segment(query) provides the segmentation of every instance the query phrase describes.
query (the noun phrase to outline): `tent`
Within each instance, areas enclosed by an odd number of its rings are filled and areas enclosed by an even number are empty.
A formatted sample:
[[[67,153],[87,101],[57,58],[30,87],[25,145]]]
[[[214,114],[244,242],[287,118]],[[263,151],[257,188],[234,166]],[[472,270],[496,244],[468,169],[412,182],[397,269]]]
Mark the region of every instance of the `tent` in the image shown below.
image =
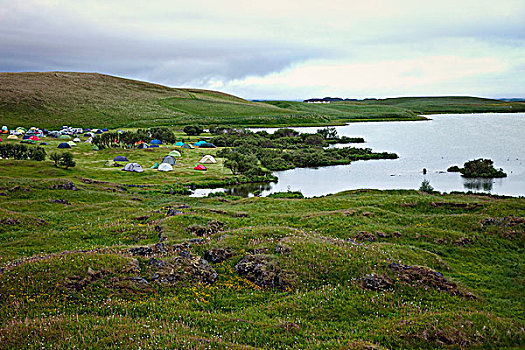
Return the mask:
[[[86,128],[85,130],[84,128],[84,132],[89,132],[92,130],[90,128]]]
[[[203,144],[207,142],[204,141],[199,141],[197,142],[192,146],[199,147]]]
[[[103,128],[102,130],[103,132],[107,132],[109,130],[107,128]]]
[[[45,142],[41,142],[40,145],[49,145],[49,143]]]
[[[159,148],[159,145],[155,144],[152,144],[148,147],[151,148]]]
[[[167,163],[171,165],[175,165],[176,163],[175,157],[174,159],[173,157],[168,155],[169,156],[164,157],[163,161],[160,163]]]
[[[193,147],[189,144],[184,144],[182,147],[182,148],[187,149],[193,149]]]
[[[123,133],[124,131],[120,129],[116,131],[118,132],[116,133]]]
[[[69,141],[68,144],[73,147],[74,146],[76,146],[76,143],[72,141]]]
[[[90,137],[84,142],[88,143],[92,143],[93,139],[93,137]]]
[[[57,138],[67,140],[71,139],[72,138],[68,135],[61,135]]]
[[[206,155],[198,162],[200,163],[209,164],[213,164],[217,163],[216,159],[212,156],[210,155]]]
[[[18,137],[14,135],[10,135],[6,138],[9,139],[18,139]]]
[[[0,142],[2,142],[3,141],[1,137],[0,138]]]
[[[159,163],[157,162],[150,168],[153,169],[158,169],[159,167]]]
[[[140,143],[142,144],[139,144],[137,148],[140,149],[147,149],[149,147],[148,144],[144,143]]]
[[[174,157],[181,157],[181,153],[175,150],[171,151],[168,155]]]
[[[116,163],[114,161],[108,160],[105,164],[104,166],[108,167],[112,167],[116,165]]]
[[[195,167],[194,166],[194,170],[206,170],[208,169],[204,166],[200,164],[198,165]]]
[[[81,139],[77,138],[73,139],[73,141],[79,143],[77,142],[81,142]]]
[[[179,142],[175,143],[176,148],[177,147],[181,147],[184,146],[184,143],[182,142]]]
[[[142,173],[144,171],[142,167],[137,163],[129,163],[125,165],[125,167],[121,170],[125,171]]]
[[[60,143],[57,148],[61,148],[62,149],[67,148],[71,148],[71,146],[67,143],[63,142],[65,143]]]
[[[163,144],[162,143],[160,140],[156,139],[153,140],[149,143],[157,145]]]
[[[95,147],[94,145],[92,149],[96,151],[100,150],[99,149],[99,148],[96,144]]]
[[[8,133],[8,127],[6,126],[2,126],[1,133],[5,133],[4,134]]]
[[[21,143],[33,144],[37,143],[33,140],[27,139],[26,140],[22,140]]]
[[[116,156],[114,159],[115,162],[121,161],[123,162],[127,162],[129,161],[127,157],[123,156]]]
[[[96,130],[95,134],[101,134],[104,132],[101,130]]]
[[[167,163],[162,163],[158,168],[159,171],[163,171],[165,172],[169,171],[173,171],[173,169],[172,165],[171,165]]]
[[[216,148],[216,146],[214,144],[206,142],[202,143],[199,147],[204,148]]]
[[[28,138],[31,140],[36,141],[40,141],[40,139],[36,136],[34,135]]]
[[[21,138],[24,140],[31,138],[30,137],[30,135],[25,135]]]

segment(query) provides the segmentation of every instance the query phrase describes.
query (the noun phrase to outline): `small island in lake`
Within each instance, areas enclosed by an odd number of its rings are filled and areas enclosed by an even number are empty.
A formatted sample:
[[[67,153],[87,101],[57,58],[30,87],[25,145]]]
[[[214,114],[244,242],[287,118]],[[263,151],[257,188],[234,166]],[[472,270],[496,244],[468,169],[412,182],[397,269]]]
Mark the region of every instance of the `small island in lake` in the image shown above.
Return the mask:
[[[486,159],[481,158],[465,162],[463,168],[459,168],[457,165],[452,166],[447,169],[448,172],[460,172],[463,177],[470,178],[480,177],[481,178],[498,178],[507,177],[507,175],[502,168],[498,169],[495,168],[491,159]]]

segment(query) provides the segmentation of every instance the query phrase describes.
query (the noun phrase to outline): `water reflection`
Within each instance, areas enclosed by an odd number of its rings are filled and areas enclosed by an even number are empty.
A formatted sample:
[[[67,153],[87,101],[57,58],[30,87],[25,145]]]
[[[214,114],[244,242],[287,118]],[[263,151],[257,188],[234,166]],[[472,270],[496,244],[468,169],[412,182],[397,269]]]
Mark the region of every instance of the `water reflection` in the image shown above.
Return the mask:
[[[257,190],[261,191],[270,190],[273,184],[270,183],[249,183],[245,184],[241,184],[226,188],[224,192],[229,195],[247,197],[255,191]]]
[[[473,191],[480,191],[491,192],[493,188],[493,184],[494,182],[492,178],[464,178],[464,183],[463,184],[465,189]]]

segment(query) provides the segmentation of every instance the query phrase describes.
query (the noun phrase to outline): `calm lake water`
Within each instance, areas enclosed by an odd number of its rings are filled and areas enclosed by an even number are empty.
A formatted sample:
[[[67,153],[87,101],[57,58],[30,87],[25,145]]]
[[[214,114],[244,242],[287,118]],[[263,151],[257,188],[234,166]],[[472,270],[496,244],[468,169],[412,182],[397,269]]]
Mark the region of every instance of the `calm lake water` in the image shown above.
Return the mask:
[[[393,160],[379,160],[357,161],[347,165],[315,168],[301,168],[273,173],[279,178],[277,183],[261,185],[248,184],[225,190],[232,194],[247,195],[256,189],[261,189],[263,196],[276,192],[300,190],[307,197],[318,196],[353,189],[418,189],[422,181],[427,179],[435,190],[442,192],[461,191],[483,192],[502,195],[525,196],[525,113],[467,114],[429,115],[430,121],[354,123],[336,128],[340,136],[364,137],[366,144],[337,145],[334,147],[368,147],[375,151],[385,151],[398,153],[399,159]],[[503,168],[509,177],[501,179],[465,179],[457,173],[447,173],[446,169],[452,165],[462,166],[464,162],[476,158],[489,158],[493,160],[496,168]],[[211,192],[224,191],[225,189],[204,189],[195,191],[194,196],[203,196]],[[304,133],[315,133],[319,127],[293,128]],[[251,130],[274,132],[275,128]],[[427,174],[423,175],[422,169],[427,168]]]

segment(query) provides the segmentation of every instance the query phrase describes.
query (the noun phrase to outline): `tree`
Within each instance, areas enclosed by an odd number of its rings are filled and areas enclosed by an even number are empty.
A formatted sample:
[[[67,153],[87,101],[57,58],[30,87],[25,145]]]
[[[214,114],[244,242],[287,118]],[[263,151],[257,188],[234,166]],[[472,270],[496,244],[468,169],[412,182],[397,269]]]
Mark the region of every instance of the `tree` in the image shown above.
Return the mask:
[[[189,126],[185,126],[183,130],[187,135],[191,136],[195,136],[199,135],[203,132],[203,128],[201,126],[195,125],[187,125]]]
[[[488,178],[505,177],[508,175],[500,168],[499,170],[494,168],[492,159],[484,159],[481,158],[466,162],[465,161],[463,169],[459,170],[464,177],[481,177]]]
[[[328,128],[319,129],[317,130],[317,134],[321,135],[324,139],[337,139],[338,135],[336,128],[332,127],[326,127]]]
[[[73,159],[73,155],[71,153],[67,152],[66,152],[62,154],[62,155],[58,164],[66,169],[67,169],[71,167],[75,167],[76,163]]]
[[[50,159],[54,162],[54,166],[57,167],[58,167],[60,161],[62,156],[59,153],[55,152],[51,154],[50,155]]]
[[[425,179],[422,183],[419,189],[419,191],[427,193],[432,193],[434,190],[435,189],[431,186],[429,181]]]

